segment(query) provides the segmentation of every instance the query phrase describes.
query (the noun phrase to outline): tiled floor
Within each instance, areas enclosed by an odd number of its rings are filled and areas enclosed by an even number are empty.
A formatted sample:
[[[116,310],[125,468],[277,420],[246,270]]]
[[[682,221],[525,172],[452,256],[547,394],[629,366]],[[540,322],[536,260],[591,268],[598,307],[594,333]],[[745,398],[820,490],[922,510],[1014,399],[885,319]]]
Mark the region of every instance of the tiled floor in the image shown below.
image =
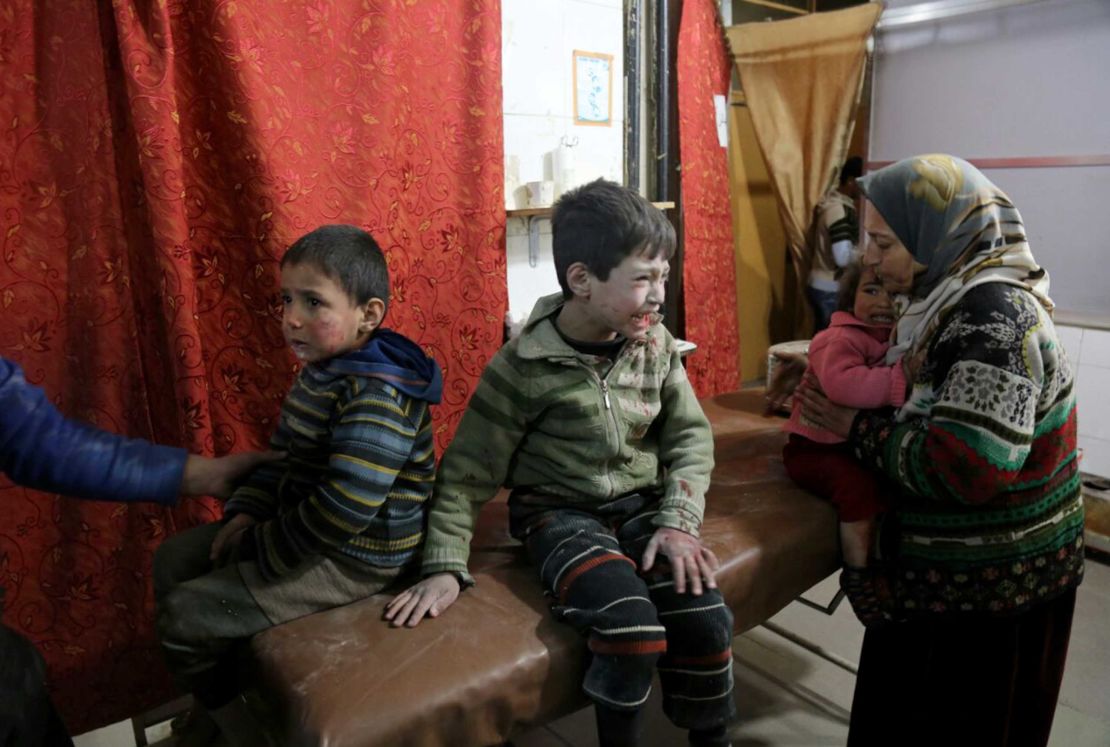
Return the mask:
[[[733,747],[820,747],[845,744],[854,676],[762,627],[736,638],[736,696],[739,718],[732,731]],[[1110,606],[1110,566],[1089,561],[1086,580],[1080,588],[1067,666],[1051,742],[1051,747],[1105,747],[1110,744]],[[844,603],[831,617],[794,602],[770,621],[853,663],[857,660],[863,630]],[[515,747],[596,747],[592,713],[587,709],[514,738]],[[663,718],[656,695],[650,705],[645,747],[672,747],[685,745],[685,735]],[[128,724],[119,724],[75,739],[77,747],[129,747],[135,743]],[[805,594],[809,599],[824,604],[832,598],[836,587],[832,577]],[[150,732],[152,741],[165,734]]]

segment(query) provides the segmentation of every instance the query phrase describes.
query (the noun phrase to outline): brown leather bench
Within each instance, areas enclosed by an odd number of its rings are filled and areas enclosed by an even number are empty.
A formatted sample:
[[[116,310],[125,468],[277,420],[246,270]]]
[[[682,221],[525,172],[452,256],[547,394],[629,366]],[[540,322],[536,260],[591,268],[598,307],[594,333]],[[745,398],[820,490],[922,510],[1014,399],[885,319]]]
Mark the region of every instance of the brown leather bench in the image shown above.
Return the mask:
[[[500,499],[484,507],[470,565],[477,582],[443,617],[410,630],[392,629],[381,621],[385,598],[375,598],[278,626],[255,637],[251,645],[258,669],[258,687],[273,713],[279,714],[287,744],[358,747],[491,745],[506,741],[513,733],[561,717],[587,704],[580,689],[585,643],[570,627],[552,621],[544,596],[519,544],[507,535],[507,505]],[[703,537],[723,563],[717,581],[733,611],[737,633],[759,624],[838,567],[836,521],[833,508],[792,485],[781,465],[781,420],[762,418],[762,394],[746,390],[702,401],[713,427],[717,463],[708,497]]]

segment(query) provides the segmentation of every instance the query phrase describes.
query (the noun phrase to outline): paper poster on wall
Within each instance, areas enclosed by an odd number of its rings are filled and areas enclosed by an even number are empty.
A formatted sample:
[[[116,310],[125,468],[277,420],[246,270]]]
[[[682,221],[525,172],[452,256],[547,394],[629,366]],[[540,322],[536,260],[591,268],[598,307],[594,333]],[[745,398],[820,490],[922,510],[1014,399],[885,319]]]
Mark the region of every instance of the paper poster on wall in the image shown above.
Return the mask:
[[[724,148],[728,148],[728,109],[726,97],[720,94],[713,94],[718,139],[720,147]]]
[[[612,100],[612,55],[575,50],[573,56],[574,102],[574,123],[578,125],[611,126]]]

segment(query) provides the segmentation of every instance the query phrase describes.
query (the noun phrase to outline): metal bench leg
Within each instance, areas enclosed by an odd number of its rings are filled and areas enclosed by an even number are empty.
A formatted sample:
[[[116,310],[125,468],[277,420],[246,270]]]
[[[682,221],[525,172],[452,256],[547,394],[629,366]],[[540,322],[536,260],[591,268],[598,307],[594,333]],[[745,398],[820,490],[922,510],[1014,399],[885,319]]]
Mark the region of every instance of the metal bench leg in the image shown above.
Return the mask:
[[[746,663],[744,665],[798,698],[806,702],[845,724],[849,722],[850,713],[830,700],[806,687],[785,680],[769,672]],[[830,651],[770,621],[765,621],[761,626],[826,661],[848,672],[854,676],[858,673],[857,665]],[[799,596],[796,600],[811,608],[831,616],[845,598],[844,590],[838,590],[830,602],[824,606]]]
[[[189,710],[193,704],[191,696],[183,696],[131,718],[132,729],[137,747],[147,747],[146,728],[161,723]]]
[[[841,657],[771,622],[764,622],[762,626],[770,631],[811,652],[828,662],[837,666],[854,675],[858,673],[856,665]]]

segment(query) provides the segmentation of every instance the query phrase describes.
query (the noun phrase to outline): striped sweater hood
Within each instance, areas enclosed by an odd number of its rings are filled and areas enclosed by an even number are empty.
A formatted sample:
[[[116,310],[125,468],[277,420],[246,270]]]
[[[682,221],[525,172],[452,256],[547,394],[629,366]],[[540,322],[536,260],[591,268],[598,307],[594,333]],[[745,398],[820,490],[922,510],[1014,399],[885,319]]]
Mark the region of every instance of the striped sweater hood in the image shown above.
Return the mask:
[[[329,373],[341,376],[351,375],[378,379],[389,384],[410,397],[432,404],[439,404],[442,393],[442,374],[436,361],[425,354],[418,345],[406,337],[389,329],[380,328],[363,347],[318,364],[323,369]]]

